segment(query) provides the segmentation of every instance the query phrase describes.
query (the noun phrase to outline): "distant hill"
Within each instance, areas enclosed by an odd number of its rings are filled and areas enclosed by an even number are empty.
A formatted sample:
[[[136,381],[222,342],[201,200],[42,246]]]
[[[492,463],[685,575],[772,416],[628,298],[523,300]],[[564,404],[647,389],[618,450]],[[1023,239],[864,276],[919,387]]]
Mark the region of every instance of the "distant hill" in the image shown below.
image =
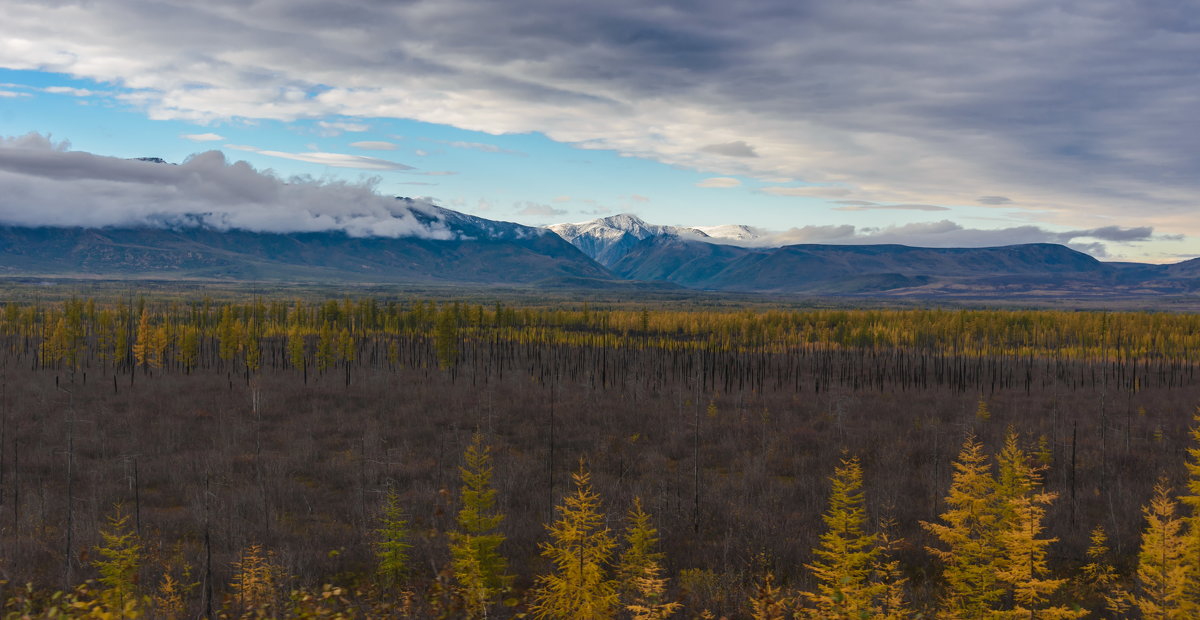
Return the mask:
[[[805,244],[766,247],[769,238],[759,229],[742,225],[702,226],[655,226],[627,213],[576,224],[559,224],[548,227],[624,279],[666,282],[693,289],[720,291],[839,296],[1030,297],[1180,295],[1200,291],[1200,258],[1172,265],[1103,262],[1059,244],[1031,244],[985,248],[923,248],[898,245],[837,245]]]
[[[341,232],[266,233],[192,226],[121,228],[50,228],[0,227],[0,275],[316,283],[405,283],[533,286],[558,290],[649,291],[697,290],[790,295],[1003,299],[1193,295],[1200,291],[1200,259],[1169,265],[1104,262],[1057,244],[1033,244],[986,248],[921,248],[898,245],[790,245],[779,247],[743,247],[736,242],[761,243],[755,228],[732,226],[711,228],[716,237],[696,228],[651,225],[627,215],[545,229],[485,219],[410,200],[412,208],[401,210],[415,218],[424,237],[360,237]]]
[[[1187,293],[1200,289],[1200,265],[1112,265],[1058,244],[1031,244],[986,248],[921,248],[898,245],[793,245],[776,248],[745,248],[666,236],[645,239],[631,249],[610,269],[619,276],[635,279],[661,280],[696,289],[748,292],[803,293],[823,295],[909,295],[981,297],[1009,295],[1058,296],[1075,294],[1102,296]]]
[[[541,229],[481,219],[444,209],[438,216],[457,238],[445,240],[410,237],[353,237],[339,231],[283,234],[201,228],[38,228],[0,227],[0,274],[232,280],[256,280],[305,282],[530,284],[582,279],[612,280],[614,276],[560,238]]]

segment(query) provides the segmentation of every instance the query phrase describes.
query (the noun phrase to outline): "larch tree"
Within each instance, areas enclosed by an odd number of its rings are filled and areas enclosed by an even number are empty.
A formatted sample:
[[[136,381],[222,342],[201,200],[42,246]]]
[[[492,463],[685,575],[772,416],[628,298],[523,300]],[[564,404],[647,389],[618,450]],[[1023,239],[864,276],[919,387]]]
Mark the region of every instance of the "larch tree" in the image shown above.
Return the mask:
[[[659,575],[663,571],[660,566],[652,564],[646,566],[643,575],[636,580],[636,595],[632,602],[626,605],[626,610],[630,612],[631,620],[665,620],[675,614],[683,606],[677,602],[661,602],[666,588],[667,579]]]
[[[877,546],[879,550],[879,558],[877,558],[877,578],[881,588],[878,606],[874,611],[874,617],[880,620],[903,620],[912,616],[905,592],[907,579],[903,577],[899,560],[894,558],[894,553],[903,540],[890,534],[895,528],[894,519],[887,518],[880,521],[877,537]]]
[[[1179,501],[1187,507],[1188,513],[1184,519],[1185,556],[1189,577],[1187,581],[1185,596],[1188,602],[1189,607],[1200,612],[1200,408],[1193,416],[1194,425],[1190,430],[1192,444],[1187,450],[1185,465],[1188,474],[1187,493],[1180,496]]]
[[[407,577],[409,569],[409,554],[411,547],[409,526],[396,492],[390,486],[386,492],[382,509],[379,519],[379,526],[376,532],[378,538],[374,544],[377,563],[376,573],[384,587],[396,588],[402,585]]]
[[[303,333],[299,323],[293,323],[287,334],[287,349],[289,362],[294,369],[299,370],[304,370],[306,362],[305,353],[306,348]]]
[[[506,538],[499,528],[505,516],[496,509],[496,491],[491,484],[493,469],[490,448],[484,444],[482,435],[476,432],[464,455],[465,465],[459,469],[462,478],[461,497],[462,505],[457,515],[458,531],[451,533],[451,546],[452,570],[469,617],[485,617],[488,608],[511,583],[512,579],[507,573],[507,561],[498,549]]]
[[[754,594],[750,601],[751,619],[756,620],[784,620],[787,612],[787,599],[782,592],[782,588],[775,584],[774,574],[769,569],[763,576],[762,580],[756,584]]]
[[[241,612],[242,617],[262,618],[275,617],[279,614],[280,594],[287,576],[282,568],[273,562],[273,553],[266,551],[260,544],[251,544],[244,549],[233,564],[233,576],[230,582],[232,601]]]
[[[1137,573],[1137,590],[1131,600],[1145,618],[1168,620],[1195,618],[1195,610],[1190,607],[1186,598],[1188,582],[1191,577],[1186,555],[1186,541],[1183,534],[1183,521],[1176,513],[1177,504],[1165,483],[1160,481],[1155,488],[1155,493],[1150,505],[1143,508],[1146,520],[1146,528],[1142,534]]]
[[[1005,445],[997,457],[999,472],[997,483],[997,495],[1001,503],[998,510],[999,548],[996,576],[1006,591],[1004,598],[1012,601],[1012,607],[1001,614],[1008,617],[1076,618],[1086,614],[1083,610],[1062,606],[1051,606],[1048,602],[1067,579],[1050,579],[1046,557],[1048,548],[1056,539],[1043,537],[1043,521],[1047,507],[1056,496],[1042,490],[1039,470],[1031,465],[1028,454],[1020,447],[1018,434],[1010,428],[1005,439]]]
[[[628,513],[625,535],[625,548],[620,557],[617,568],[618,588],[628,610],[640,613],[645,617],[667,617],[653,615],[657,610],[663,612],[675,609],[671,603],[662,603],[667,580],[661,576],[665,554],[658,550],[659,539],[657,531],[650,522],[650,515],[644,511],[640,498],[635,497],[633,506]]]
[[[922,522],[923,527],[938,539],[945,548],[928,548],[929,552],[942,561],[945,586],[943,610],[953,617],[984,617],[993,612],[1004,591],[996,575],[999,547],[999,514],[995,480],[982,445],[973,434],[968,436],[954,465],[955,470],[948,496],[944,499],[948,509],[940,515],[942,523]]]
[[[136,594],[138,574],[143,561],[143,548],[138,536],[129,523],[129,517],[118,504],[113,515],[108,517],[108,526],[100,531],[103,544],[96,549],[101,558],[94,562],[100,577],[99,581],[103,588],[99,597],[101,603],[109,610],[116,614],[127,615],[138,607],[138,600]]]
[[[868,522],[862,487],[862,469],[857,457],[848,458],[844,457],[831,478],[832,485],[828,508],[822,518],[827,528],[820,538],[820,545],[812,551],[817,559],[807,566],[817,580],[817,592],[803,592],[804,598],[815,607],[815,616],[823,618],[857,618],[873,614],[876,610],[876,600],[886,589],[874,579],[880,552],[875,535],[865,531]]]
[[[154,329],[150,322],[150,316],[144,308],[141,313],[138,325],[135,343],[133,345],[133,352],[136,363],[140,366],[147,367],[151,365],[151,361],[153,348]]]
[[[1130,595],[1121,582],[1120,577],[1111,562],[1107,534],[1102,526],[1097,526],[1091,533],[1090,543],[1087,553],[1088,563],[1081,568],[1080,579],[1085,595],[1090,599],[1102,601],[1109,618],[1125,618],[1130,610]]]
[[[615,582],[607,577],[606,569],[616,544],[610,531],[604,524],[604,517],[600,510],[600,497],[592,489],[590,478],[581,459],[579,471],[571,475],[577,489],[557,507],[559,518],[552,524],[547,526],[551,540],[541,544],[542,555],[552,562],[552,572],[537,578],[533,594],[534,602],[530,610],[537,619],[603,620],[615,616],[619,600]]]

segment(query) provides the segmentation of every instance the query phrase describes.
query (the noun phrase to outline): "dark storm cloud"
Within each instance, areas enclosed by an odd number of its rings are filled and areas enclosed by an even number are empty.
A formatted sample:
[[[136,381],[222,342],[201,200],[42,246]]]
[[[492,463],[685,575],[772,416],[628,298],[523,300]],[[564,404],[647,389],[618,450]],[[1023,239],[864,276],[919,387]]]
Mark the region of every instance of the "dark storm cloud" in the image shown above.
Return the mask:
[[[219,229],[233,228],[264,232],[297,232],[339,230],[353,236],[452,238],[452,233],[437,221],[437,210],[422,203],[403,203],[377,194],[370,183],[323,182],[307,178],[284,179],[256,170],[244,161],[230,163],[220,151],[201,152],[179,165],[116,158],[69,150],[69,145],[35,134],[12,138],[0,137],[0,224],[26,226],[141,226],[164,227],[200,224]],[[413,210],[422,210],[435,221],[428,225],[415,218]]]
[[[1200,160],[1193,155],[1200,133],[1193,115],[1200,97],[1200,10],[1188,2],[1111,0],[924,2],[755,0],[748,2],[701,0],[677,5],[633,0],[567,4],[549,1],[419,0],[399,3],[298,0],[199,3],[181,0],[118,0],[51,7],[33,0],[17,0],[6,7],[6,35],[0,37],[0,66],[60,71],[129,87],[123,99],[145,108],[152,117],[195,120],[402,117],[492,132],[542,132],[556,140],[652,158],[726,175],[790,178],[845,188],[842,197],[882,203],[1003,205],[1012,194],[1029,207],[1054,208],[1080,221],[1139,208],[1148,221],[1187,211],[1200,187]],[[999,195],[980,197],[980,187]]]

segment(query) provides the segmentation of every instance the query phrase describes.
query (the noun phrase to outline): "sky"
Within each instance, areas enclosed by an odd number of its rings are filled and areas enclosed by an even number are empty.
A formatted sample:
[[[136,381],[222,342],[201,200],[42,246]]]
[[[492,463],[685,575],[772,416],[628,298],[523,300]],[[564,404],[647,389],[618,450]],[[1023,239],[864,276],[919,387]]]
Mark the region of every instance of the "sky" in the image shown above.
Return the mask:
[[[1107,260],[1172,262],[1200,255],[1200,149],[1200,6],[1175,0],[914,0],[814,2],[791,0],[573,3],[549,0],[352,0],[334,3],[309,0],[92,0],[4,0],[5,26],[0,33],[0,222],[51,225],[162,223],[188,216],[211,225],[274,229],[342,228],[360,235],[443,234],[420,227],[382,198],[408,195],[478,216],[537,225],[631,212],[652,223],[696,226],[747,224],[772,231],[782,241],[960,246],[1060,242]],[[115,160],[155,156],[187,168],[172,177]]]

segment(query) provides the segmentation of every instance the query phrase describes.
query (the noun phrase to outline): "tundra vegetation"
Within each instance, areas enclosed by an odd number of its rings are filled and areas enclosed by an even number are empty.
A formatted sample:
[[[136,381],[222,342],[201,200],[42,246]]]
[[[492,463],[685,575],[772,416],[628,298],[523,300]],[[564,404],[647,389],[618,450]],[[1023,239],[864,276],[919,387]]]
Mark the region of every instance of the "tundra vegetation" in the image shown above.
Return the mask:
[[[1186,314],[971,310],[744,310],[568,306],[553,308],[394,299],[212,301],[171,297],[7,303],[0,311],[0,593],[6,617],[182,618],[186,617],[883,618],[1187,618],[1200,616],[1200,429],[1195,419],[1200,316]]]

